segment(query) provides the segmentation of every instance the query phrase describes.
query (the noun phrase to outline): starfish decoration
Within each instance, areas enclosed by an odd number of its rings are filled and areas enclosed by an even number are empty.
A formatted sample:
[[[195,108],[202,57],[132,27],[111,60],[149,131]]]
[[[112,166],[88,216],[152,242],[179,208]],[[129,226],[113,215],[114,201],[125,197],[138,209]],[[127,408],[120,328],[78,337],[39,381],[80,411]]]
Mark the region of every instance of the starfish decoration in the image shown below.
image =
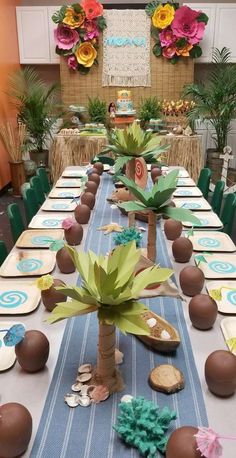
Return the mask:
[[[112,232],[122,232],[123,228],[117,223],[116,223],[110,222],[112,223],[103,226],[97,229],[104,231],[105,236],[106,235],[111,233]]]

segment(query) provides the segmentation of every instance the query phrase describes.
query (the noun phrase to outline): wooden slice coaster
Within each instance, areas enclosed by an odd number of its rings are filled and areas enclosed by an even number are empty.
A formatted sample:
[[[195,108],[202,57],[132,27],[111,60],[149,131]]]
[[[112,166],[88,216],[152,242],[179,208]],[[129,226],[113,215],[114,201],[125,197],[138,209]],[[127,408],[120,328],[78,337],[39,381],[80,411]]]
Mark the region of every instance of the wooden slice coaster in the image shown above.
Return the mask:
[[[150,373],[149,378],[149,383],[152,389],[169,394],[171,394],[183,389],[185,384],[184,377],[181,371],[174,366],[168,364],[164,364],[155,367]]]

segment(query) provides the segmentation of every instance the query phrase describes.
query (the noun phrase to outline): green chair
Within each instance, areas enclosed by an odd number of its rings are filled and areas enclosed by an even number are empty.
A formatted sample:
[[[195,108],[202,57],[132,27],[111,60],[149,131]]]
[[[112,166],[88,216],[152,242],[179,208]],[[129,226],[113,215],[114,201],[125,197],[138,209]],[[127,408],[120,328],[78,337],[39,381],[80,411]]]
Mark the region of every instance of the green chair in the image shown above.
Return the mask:
[[[42,184],[40,178],[37,176],[33,176],[30,180],[30,185],[31,187],[35,192],[36,199],[38,203],[40,206],[44,203],[45,199],[45,194],[43,190]]]
[[[29,224],[31,220],[35,215],[38,211],[40,206],[39,205],[36,198],[35,193],[35,192],[32,188],[28,188],[23,191],[23,199],[25,210],[27,223]]]
[[[236,194],[232,193],[231,193],[226,196],[225,201],[222,212],[220,218],[224,226],[222,230],[224,232],[231,236],[233,229],[234,218],[235,214],[236,206]]]
[[[211,176],[212,171],[208,168],[203,168],[200,173],[197,184],[198,188],[201,190],[204,197],[206,199],[208,198],[209,188]]]
[[[100,162],[104,164],[107,164],[113,166],[115,162],[114,159],[108,156],[96,156],[91,162],[93,165],[96,162]]]
[[[214,212],[219,216],[220,216],[222,202],[225,184],[222,180],[218,180],[215,186],[211,201],[211,205]]]
[[[4,241],[0,240],[0,266],[2,265],[6,258],[8,254],[6,246]]]
[[[36,169],[36,174],[39,178],[40,179],[43,191],[45,194],[46,195],[51,191],[51,187],[46,170],[44,167],[40,167]]]
[[[21,213],[18,204],[14,203],[11,204],[7,206],[7,214],[9,219],[12,235],[13,240],[14,242],[15,243],[21,234],[25,229]]]

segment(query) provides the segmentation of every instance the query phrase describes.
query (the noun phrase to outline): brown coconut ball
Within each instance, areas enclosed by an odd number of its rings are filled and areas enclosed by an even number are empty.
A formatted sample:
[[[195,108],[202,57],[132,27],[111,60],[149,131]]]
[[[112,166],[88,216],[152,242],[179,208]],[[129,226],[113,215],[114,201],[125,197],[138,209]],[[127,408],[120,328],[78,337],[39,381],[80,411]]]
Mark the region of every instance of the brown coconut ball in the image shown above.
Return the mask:
[[[205,376],[206,382],[210,391],[214,394],[221,397],[227,397],[233,395],[235,391],[236,387],[236,356],[232,353],[228,351],[224,350],[217,350],[210,354],[207,359],[205,365]]]
[[[88,181],[93,181],[99,185],[100,183],[100,175],[99,177],[98,173],[92,173],[88,175]],[[96,172],[98,171],[95,168]]]
[[[49,354],[49,342],[46,336],[42,332],[35,330],[30,330],[25,333],[24,339],[15,346],[15,351],[17,359],[22,369],[26,371],[31,373],[40,371],[44,368],[48,358]]]
[[[184,294],[188,296],[192,297],[198,294],[200,294],[203,288],[205,279],[204,276],[203,272],[198,267],[194,266],[187,266],[181,270],[179,277],[180,285]]]
[[[67,274],[75,272],[75,266],[71,256],[66,247],[62,247],[56,254],[56,259],[57,265],[60,271],[63,273]]]
[[[214,324],[217,317],[218,309],[217,304],[214,299],[212,299],[209,295],[205,294],[198,294],[191,299],[189,303],[189,316],[192,323],[194,327],[200,330],[206,330],[211,329]]]
[[[96,170],[99,175],[103,175],[102,174],[104,170],[104,166],[102,162],[97,162],[93,164],[93,168]]]
[[[87,181],[85,185],[85,188],[86,192],[90,192],[94,194],[95,195],[96,195],[98,187],[98,184],[94,181]]]
[[[88,205],[82,204],[81,204],[77,206],[74,211],[74,215],[77,222],[81,224],[87,224],[90,218],[91,211]]]
[[[171,435],[168,441],[166,451],[166,458],[202,458],[201,452],[197,450],[197,446],[196,439],[194,436],[198,431],[197,427],[188,426],[184,426],[175,430]]]
[[[86,205],[92,210],[94,208],[95,202],[95,195],[93,193],[89,192],[85,191],[87,192],[82,193],[80,199],[81,204]]]
[[[22,405],[18,403],[8,403],[0,406],[0,454],[1,458],[14,458],[19,456],[23,454],[26,450],[30,441],[32,432],[32,418],[30,412]]]
[[[166,220],[164,224],[164,231],[167,239],[172,241],[180,237],[182,232],[182,223],[179,221],[174,220],[170,218],[171,219]]]
[[[59,291],[58,292],[55,288],[59,286],[65,286],[65,284],[62,280],[58,279],[53,279],[53,284],[49,289],[41,291],[41,297],[43,304],[48,311],[50,312],[55,308],[57,303],[62,302],[66,302],[67,300],[67,296],[66,296]]]
[[[193,251],[193,247],[192,243],[188,238],[184,237],[179,237],[173,242],[172,246],[172,250],[173,256],[176,262],[183,263],[187,263],[190,259],[192,255]]]
[[[64,235],[67,243],[72,246],[77,245],[79,245],[82,240],[83,236],[83,228],[80,223],[75,222],[69,229],[65,229],[64,231]]]

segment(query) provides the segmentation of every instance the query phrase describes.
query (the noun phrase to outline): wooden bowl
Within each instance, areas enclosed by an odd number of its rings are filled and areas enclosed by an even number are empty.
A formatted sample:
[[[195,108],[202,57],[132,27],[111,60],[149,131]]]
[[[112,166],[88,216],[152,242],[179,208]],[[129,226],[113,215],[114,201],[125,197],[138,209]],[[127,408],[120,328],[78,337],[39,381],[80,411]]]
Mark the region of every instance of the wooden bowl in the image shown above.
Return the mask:
[[[137,335],[138,338],[144,343],[154,349],[160,352],[165,352],[163,353],[171,352],[176,350],[180,343],[180,337],[176,329],[168,322],[153,312],[149,310],[140,315],[146,321],[151,318],[155,318],[157,321],[156,325],[150,329],[150,336],[142,335]],[[160,336],[163,330],[167,331],[171,337],[169,340],[163,339]]]

